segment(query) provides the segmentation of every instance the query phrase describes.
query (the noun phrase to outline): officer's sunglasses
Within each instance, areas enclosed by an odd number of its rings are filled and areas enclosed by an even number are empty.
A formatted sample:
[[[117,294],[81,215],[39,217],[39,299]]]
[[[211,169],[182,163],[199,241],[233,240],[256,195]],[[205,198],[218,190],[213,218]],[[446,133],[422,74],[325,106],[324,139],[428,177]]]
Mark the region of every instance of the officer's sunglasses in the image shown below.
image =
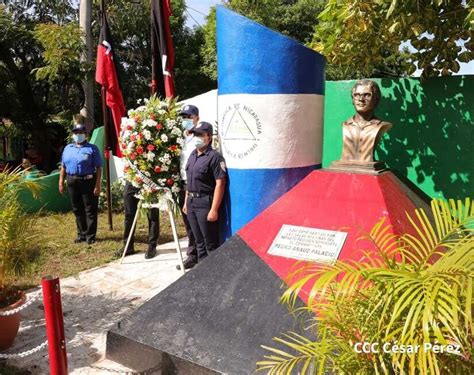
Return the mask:
[[[184,114],[180,116],[184,119],[191,119],[191,115],[188,115]]]

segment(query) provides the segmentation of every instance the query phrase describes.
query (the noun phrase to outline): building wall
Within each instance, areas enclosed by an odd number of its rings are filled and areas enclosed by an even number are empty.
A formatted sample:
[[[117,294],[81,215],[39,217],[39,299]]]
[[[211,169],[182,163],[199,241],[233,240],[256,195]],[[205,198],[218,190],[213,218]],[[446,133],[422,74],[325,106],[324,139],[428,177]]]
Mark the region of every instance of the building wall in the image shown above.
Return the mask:
[[[393,127],[384,137],[376,152],[377,159],[384,161],[401,179],[406,178],[432,198],[439,197],[460,199],[472,196],[474,189],[474,76],[454,76],[431,79],[423,83],[418,79],[375,79],[382,91],[382,100],[376,112],[378,117],[392,123]],[[355,81],[326,81],[323,147],[323,167],[327,167],[334,160],[339,159],[342,148],[342,136],[341,123],[354,114],[350,93]]]

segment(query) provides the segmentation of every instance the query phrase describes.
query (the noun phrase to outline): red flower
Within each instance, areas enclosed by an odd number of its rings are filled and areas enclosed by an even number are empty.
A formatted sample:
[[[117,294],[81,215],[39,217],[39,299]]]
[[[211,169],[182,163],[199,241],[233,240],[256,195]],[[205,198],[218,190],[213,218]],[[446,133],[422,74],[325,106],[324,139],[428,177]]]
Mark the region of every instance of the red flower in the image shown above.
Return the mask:
[[[137,154],[135,153],[131,153],[130,155],[130,159],[135,160],[137,156]]]
[[[138,146],[136,149],[136,152],[139,154],[143,154],[144,150],[142,146]]]
[[[171,179],[168,179],[166,182],[168,186],[172,186],[174,183],[175,182]]]
[[[137,135],[133,134],[130,136],[130,140],[132,141],[135,141],[137,137],[135,136]]]
[[[178,150],[177,149],[177,146],[175,145],[173,145],[169,147],[169,150],[174,151]]]
[[[154,170],[156,173],[160,173],[161,172],[161,168],[159,166],[155,166]]]
[[[155,146],[153,144],[149,144],[148,146],[147,144],[147,149],[148,151],[152,151],[155,150]]]
[[[122,143],[121,146],[121,147],[124,151],[127,147],[127,144],[126,143]]]
[[[162,125],[161,124],[157,124],[156,127],[157,131],[158,130],[162,129]]]
[[[128,125],[127,127],[127,131],[128,129],[129,131],[134,129],[133,128],[131,125]]]
[[[138,136],[141,140],[142,139],[144,138],[144,135],[141,133],[139,133]]]

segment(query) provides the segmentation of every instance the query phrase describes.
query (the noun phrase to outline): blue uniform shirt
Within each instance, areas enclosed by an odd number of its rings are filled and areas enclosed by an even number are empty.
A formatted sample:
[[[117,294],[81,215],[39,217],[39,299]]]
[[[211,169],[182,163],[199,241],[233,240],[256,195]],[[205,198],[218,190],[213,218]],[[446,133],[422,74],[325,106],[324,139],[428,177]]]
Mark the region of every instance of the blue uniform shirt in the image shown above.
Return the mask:
[[[88,142],[79,147],[74,143],[69,144],[64,148],[61,161],[66,171],[67,175],[72,175],[83,176],[95,173],[97,168],[102,167],[102,161],[98,147]]]
[[[187,185],[187,190],[190,192],[195,192],[212,195],[216,185],[216,179],[226,178],[226,169],[223,157],[209,145],[205,151],[200,156],[195,149],[191,154],[186,165]]]

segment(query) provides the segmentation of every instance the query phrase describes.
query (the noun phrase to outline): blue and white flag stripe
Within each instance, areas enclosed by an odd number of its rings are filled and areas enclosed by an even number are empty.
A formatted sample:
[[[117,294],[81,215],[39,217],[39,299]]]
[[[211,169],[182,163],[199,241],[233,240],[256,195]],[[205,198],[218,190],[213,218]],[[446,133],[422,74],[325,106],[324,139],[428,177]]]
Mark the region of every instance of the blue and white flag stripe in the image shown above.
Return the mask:
[[[231,233],[236,232],[313,170],[321,167],[324,89],[324,58],[296,41],[275,32],[222,6],[217,6],[218,107],[218,131],[222,153],[226,161],[229,179],[229,199],[227,203]]]

